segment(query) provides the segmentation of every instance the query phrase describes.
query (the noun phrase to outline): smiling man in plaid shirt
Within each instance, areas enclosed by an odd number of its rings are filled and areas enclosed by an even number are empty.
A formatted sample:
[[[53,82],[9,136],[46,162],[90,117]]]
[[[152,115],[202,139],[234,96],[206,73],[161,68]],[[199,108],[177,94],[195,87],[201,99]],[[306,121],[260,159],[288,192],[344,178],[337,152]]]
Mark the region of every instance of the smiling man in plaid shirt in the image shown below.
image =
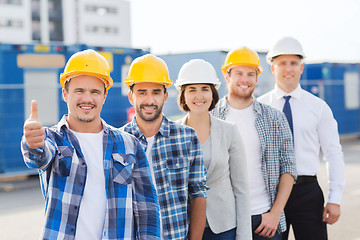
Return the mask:
[[[201,239],[205,227],[206,211],[205,174],[200,143],[195,132],[192,128],[169,121],[162,113],[162,108],[168,96],[166,90],[171,84],[167,67],[164,60],[149,54],[134,60],[130,67],[129,73],[124,82],[131,88],[128,94],[130,103],[135,107],[135,118],[122,128],[139,139],[146,152],[149,162],[152,167],[152,175],[156,186],[161,213],[162,229],[162,239],[176,240],[193,239]]]
[[[99,54],[92,50],[86,50],[75,54],[70,58],[60,79],[63,90],[63,96],[68,108],[68,115],[64,116],[58,124],[50,128],[43,128],[38,118],[38,109],[36,101],[32,101],[31,115],[24,125],[24,135],[21,146],[25,162],[29,168],[39,169],[42,191],[46,201],[46,219],[41,239],[113,239],[160,239],[160,229],[159,208],[155,189],[151,178],[151,174],[145,154],[136,138],[124,132],[118,130],[106,124],[100,117],[100,113],[109,89],[113,83],[107,61]]]
[[[286,229],[286,225],[284,212],[284,208],[290,194],[296,176],[295,161],[292,137],[290,127],[284,114],[274,108],[258,102],[252,95],[255,89],[258,77],[262,70],[258,54],[254,51],[246,47],[241,47],[231,50],[227,55],[222,70],[228,86],[229,94],[219,101],[212,113],[215,117],[235,123],[239,129],[242,139],[246,139],[244,143],[250,182],[250,195],[253,235],[253,240],[261,240],[265,239],[280,240],[282,234]]]

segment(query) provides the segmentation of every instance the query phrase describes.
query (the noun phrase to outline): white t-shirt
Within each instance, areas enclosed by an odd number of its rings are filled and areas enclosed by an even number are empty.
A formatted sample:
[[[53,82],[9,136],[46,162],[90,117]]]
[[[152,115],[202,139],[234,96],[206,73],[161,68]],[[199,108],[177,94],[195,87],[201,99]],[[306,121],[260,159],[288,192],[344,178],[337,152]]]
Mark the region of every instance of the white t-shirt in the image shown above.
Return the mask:
[[[106,211],[107,202],[105,186],[105,179],[103,163],[103,131],[96,133],[80,133],[72,131],[78,140],[87,166],[87,173],[85,186],[83,195],[80,206],[78,218],[75,238],[80,240],[84,239],[89,240],[93,239],[96,240],[101,239],[104,222]],[[77,158],[76,152],[73,158]]]
[[[154,184],[156,184],[155,179],[153,167],[152,156],[152,147],[154,143],[154,136],[146,138],[147,141],[147,145],[146,154],[149,164],[151,172],[152,179]]]
[[[244,141],[245,151],[247,162],[248,173],[250,185],[250,191],[251,213],[253,215],[261,214],[267,212],[271,207],[269,195],[266,186],[264,176],[262,172],[261,155],[261,146],[259,137],[257,131],[255,127],[255,116],[253,108],[253,104],[247,108],[243,109],[235,109],[228,105],[228,113],[225,120],[231,122],[235,123],[241,135],[241,137]]]
[[[146,152],[145,151],[148,160],[151,172],[152,180],[155,186],[156,192],[157,190],[155,178],[153,165],[152,156],[152,149],[154,142],[154,137],[156,136],[153,136],[151,137],[146,138],[147,143],[147,147]],[[162,238],[163,239],[164,239],[163,236],[161,212],[160,210],[160,230]]]

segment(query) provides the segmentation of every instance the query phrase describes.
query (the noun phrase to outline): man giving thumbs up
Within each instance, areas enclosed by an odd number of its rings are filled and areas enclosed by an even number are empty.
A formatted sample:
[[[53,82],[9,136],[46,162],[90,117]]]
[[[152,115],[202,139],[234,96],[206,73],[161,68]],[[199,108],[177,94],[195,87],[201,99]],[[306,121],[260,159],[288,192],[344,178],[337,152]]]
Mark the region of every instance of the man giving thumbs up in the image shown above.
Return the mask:
[[[42,126],[41,122],[39,122],[38,115],[38,107],[37,103],[34,99],[31,103],[31,114],[29,118],[26,121],[24,125],[24,136],[27,143],[30,148],[40,148],[44,146],[45,132],[44,128]]]
[[[68,108],[68,114],[63,116],[58,124],[50,128],[43,127],[38,117],[38,106],[36,101],[31,102],[31,115],[24,123],[24,134],[21,145],[24,160],[28,167],[39,170],[42,190],[46,203],[46,217],[42,239],[160,239],[160,223],[158,202],[149,167],[145,154],[136,138],[107,124],[101,119],[100,114],[108,92],[113,83],[110,73],[109,65],[104,57],[92,50],[87,50],[74,54],[68,61],[60,78],[63,96]]]

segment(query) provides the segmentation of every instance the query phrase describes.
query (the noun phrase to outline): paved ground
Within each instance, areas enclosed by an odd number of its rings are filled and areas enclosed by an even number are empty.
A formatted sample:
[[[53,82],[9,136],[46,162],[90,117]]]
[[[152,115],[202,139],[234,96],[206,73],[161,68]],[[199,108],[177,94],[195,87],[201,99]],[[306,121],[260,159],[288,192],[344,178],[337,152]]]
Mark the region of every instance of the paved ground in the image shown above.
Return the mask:
[[[35,176],[28,179],[19,181],[0,182],[0,240],[28,240],[39,239],[43,221],[44,203],[39,186],[39,179]],[[339,221],[334,225],[328,227],[329,236],[329,240],[360,240],[360,225],[358,221],[360,213],[360,140],[343,142],[345,158],[345,171],[347,184],[345,189],[343,198],[342,215]],[[319,181],[326,193],[328,189],[326,182],[326,166],[322,163],[319,177]]]

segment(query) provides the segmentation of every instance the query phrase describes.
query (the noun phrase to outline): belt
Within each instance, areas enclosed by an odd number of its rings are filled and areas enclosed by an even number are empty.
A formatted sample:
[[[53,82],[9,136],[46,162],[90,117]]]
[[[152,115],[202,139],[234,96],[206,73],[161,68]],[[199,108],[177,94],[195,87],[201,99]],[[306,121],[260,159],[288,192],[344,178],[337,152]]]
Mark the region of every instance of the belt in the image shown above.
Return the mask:
[[[304,176],[298,176],[296,182],[295,180],[294,184],[299,184],[313,182],[317,180],[317,176],[316,175],[314,176],[306,176],[302,175]]]

